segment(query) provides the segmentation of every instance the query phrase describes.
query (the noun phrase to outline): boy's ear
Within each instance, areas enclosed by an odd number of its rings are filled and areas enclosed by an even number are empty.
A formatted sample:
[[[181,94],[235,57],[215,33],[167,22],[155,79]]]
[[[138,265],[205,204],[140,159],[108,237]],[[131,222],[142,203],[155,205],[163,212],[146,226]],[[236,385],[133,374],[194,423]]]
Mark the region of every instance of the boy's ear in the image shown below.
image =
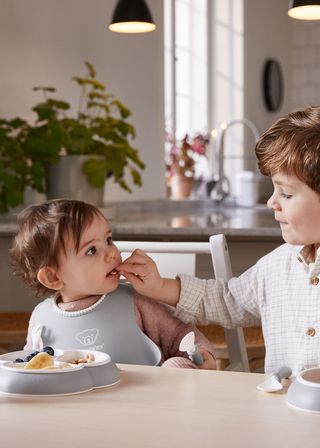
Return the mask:
[[[62,279],[61,281],[57,275],[56,270],[50,267],[45,267],[39,269],[37,276],[38,281],[48,289],[59,290],[62,288],[63,284]]]

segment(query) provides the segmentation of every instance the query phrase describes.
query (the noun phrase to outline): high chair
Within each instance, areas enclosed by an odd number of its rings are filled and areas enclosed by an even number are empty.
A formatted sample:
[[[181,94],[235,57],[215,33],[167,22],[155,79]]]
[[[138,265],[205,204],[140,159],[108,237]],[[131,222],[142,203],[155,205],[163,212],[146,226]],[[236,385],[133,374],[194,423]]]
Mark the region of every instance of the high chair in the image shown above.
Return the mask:
[[[209,242],[162,242],[132,241],[119,241],[115,243],[125,259],[133,250],[138,248],[148,253],[157,264],[160,274],[164,277],[174,278],[179,273],[183,273],[195,275],[196,271],[196,256],[203,254],[211,255],[213,268],[216,278],[222,278],[227,281],[232,275],[228,246],[223,234],[211,236]],[[225,370],[229,370],[249,372],[250,370],[244,335],[242,327],[230,330],[224,329],[225,340],[228,352],[229,364]],[[221,327],[214,325],[204,327],[199,325],[200,331],[201,329],[216,347],[215,332],[219,340],[219,346],[217,352],[221,351]],[[205,329],[209,329],[211,334],[207,335]]]

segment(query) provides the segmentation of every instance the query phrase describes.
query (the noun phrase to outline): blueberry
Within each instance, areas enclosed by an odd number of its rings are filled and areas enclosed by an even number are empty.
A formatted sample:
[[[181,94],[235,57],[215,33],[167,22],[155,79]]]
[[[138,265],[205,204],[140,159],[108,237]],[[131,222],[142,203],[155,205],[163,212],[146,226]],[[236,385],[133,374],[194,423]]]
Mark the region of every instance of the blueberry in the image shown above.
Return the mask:
[[[14,362],[19,363],[24,362],[24,360],[20,358],[17,358],[17,360],[16,358]]]
[[[34,351],[36,352],[33,352],[24,358],[24,362],[28,362],[35,356],[40,352],[38,351]]]
[[[54,349],[52,347],[48,346],[44,347],[42,350],[42,352],[45,352],[52,356],[54,356]]]

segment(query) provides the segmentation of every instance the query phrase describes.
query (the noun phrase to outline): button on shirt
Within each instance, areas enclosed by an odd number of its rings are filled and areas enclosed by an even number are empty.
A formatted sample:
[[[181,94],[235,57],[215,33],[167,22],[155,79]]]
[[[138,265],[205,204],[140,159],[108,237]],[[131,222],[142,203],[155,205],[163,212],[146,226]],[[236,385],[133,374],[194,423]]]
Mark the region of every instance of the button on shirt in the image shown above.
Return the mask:
[[[179,275],[181,282],[181,294],[175,313],[183,321],[202,324],[216,323],[228,328],[239,326],[249,326],[262,325],[266,348],[265,371],[270,373],[282,365],[290,366],[294,375],[299,371],[310,367],[320,366],[320,342],[319,338],[320,324],[320,250],[318,249],[314,263],[308,263],[307,256],[308,248],[284,244],[259,260],[254,266],[238,277],[230,279],[228,283],[218,280],[203,280],[183,274]]]
[[[315,328],[308,328],[306,332],[307,335],[312,337],[315,336],[316,332]]]
[[[318,285],[319,281],[319,278],[315,276],[312,276],[310,279],[310,283],[315,286]]]

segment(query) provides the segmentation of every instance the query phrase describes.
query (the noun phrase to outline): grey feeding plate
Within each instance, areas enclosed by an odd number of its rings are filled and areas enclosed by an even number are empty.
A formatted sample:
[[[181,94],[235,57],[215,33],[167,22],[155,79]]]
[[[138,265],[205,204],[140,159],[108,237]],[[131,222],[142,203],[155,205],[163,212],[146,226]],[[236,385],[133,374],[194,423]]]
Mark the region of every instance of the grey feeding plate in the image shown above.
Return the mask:
[[[298,374],[296,378],[293,382],[289,387],[287,395],[287,400],[288,404],[297,409],[309,412],[316,413],[320,413],[320,368],[311,368],[303,371]]]
[[[48,396],[76,394],[86,392],[96,388],[100,388],[110,386],[119,382],[120,378],[120,372],[116,365],[112,362],[109,355],[100,351],[86,350],[55,350],[55,365],[57,369],[42,370],[28,369],[23,369],[24,363],[13,363],[16,358],[24,358],[33,351],[20,351],[8,353],[0,356],[0,393],[12,395],[39,396]],[[94,355],[95,361],[90,363],[75,365],[69,368],[63,368],[64,363],[71,362],[76,359],[84,358],[88,351]]]

